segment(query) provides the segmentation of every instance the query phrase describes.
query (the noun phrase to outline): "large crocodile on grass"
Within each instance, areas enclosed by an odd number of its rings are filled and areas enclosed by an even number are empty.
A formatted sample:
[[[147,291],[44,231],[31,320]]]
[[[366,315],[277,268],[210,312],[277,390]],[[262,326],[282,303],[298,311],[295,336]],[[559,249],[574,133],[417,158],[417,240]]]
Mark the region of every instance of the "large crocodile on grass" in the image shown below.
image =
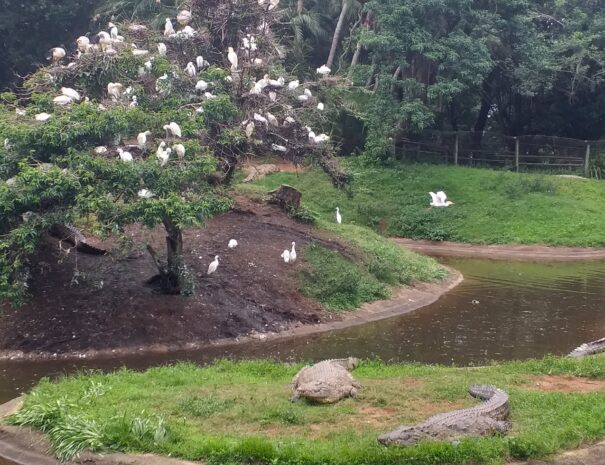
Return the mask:
[[[424,440],[456,440],[466,436],[483,436],[507,433],[511,426],[507,419],[509,412],[509,399],[507,393],[502,390],[490,385],[470,385],[469,394],[486,401],[475,406],[455,411],[442,413],[431,417],[423,422],[414,426],[402,426],[393,431],[379,436],[378,441],[385,445],[393,445],[408,446]]]
[[[578,358],[582,358],[590,355],[594,355],[600,353],[605,352],[605,337],[591,342],[585,343],[581,345],[568,354],[569,357]]]
[[[358,364],[358,359],[350,357],[345,359],[335,359],[327,360],[302,368],[293,379],[292,384],[294,393],[290,400],[295,401],[302,397],[312,402],[323,403],[334,403],[346,397],[354,397],[362,386],[353,377],[348,371],[355,368]]]

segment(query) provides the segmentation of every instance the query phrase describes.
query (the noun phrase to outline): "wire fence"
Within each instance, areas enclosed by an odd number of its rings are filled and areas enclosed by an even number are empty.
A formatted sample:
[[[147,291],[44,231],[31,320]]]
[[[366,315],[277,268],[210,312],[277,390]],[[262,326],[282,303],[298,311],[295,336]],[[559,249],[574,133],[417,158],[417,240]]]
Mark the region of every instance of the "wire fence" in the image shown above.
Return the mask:
[[[559,170],[579,172],[589,175],[590,160],[594,157],[605,156],[605,140],[579,140],[552,136],[532,135],[513,137],[495,133],[425,131],[416,137],[395,141],[394,152],[397,159],[415,162],[425,162],[510,169],[516,171],[533,169],[550,170]]]

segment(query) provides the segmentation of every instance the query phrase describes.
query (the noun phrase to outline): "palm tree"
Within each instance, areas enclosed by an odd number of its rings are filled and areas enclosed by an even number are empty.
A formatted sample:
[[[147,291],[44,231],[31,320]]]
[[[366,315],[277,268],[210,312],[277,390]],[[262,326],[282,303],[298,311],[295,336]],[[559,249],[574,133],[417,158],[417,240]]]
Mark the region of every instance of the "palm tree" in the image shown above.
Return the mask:
[[[348,24],[353,17],[359,12],[362,7],[362,3],[357,0],[342,0],[342,4],[338,21],[334,33],[329,55],[326,64],[328,67],[332,67],[341,38],[346,24]]]

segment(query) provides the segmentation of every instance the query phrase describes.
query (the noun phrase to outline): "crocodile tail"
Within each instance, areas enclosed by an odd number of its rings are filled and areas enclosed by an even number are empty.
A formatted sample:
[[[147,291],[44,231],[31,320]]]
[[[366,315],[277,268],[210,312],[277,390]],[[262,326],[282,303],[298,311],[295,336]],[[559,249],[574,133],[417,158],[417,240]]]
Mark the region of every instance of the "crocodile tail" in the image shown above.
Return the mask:
[[[468,391],[470,395],[476,398],[483,400],[488,400],[492,398],[498,389],[498,388],[492,385],[482,384],[474,384],[470,386]]]

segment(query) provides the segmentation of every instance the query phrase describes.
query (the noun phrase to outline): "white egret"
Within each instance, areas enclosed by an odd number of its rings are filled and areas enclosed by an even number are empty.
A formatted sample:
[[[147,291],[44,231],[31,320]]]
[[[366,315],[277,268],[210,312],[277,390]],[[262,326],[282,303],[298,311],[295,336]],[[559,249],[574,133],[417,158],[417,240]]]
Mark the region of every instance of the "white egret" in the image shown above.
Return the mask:
[[[174,153],[175,152],[180,160],[184,159],[186,152],[186,150],[183,144],[177,144],[173,146]]]
[[[197,91],[205,91],[208,89],[209,85],[206,81],[202,80],[199,80],[196,85],[196,87],[195,87]]]
[[[205,92],[204,95],[204,97],[208,100],[210,100],[216,98],[216,96],[209,92]]]
[[[171,122],[167,125],[164,125],[163,128],[167,133],[167,135],[171,135],[175,137],[181,138],[182,134],[180,126],[175,122]]]
[[[228,47],[228,54],[227,56],[229,61],[231,65],[231,71],[233,72],[237,71],[238,67],[238,57],[236,53],[233,48],[234,47]]]
[[[238,244],[237,240],[233,239],[231,239],[228,244],[228,248],[233,249],[237,247],[238,245]]]
[[[147,199],[151,198],[156,194],[153,194],[150,190],[146,189],[140,189],[137,194],[140,198],[144,198]]]
[[[133,161],[133,157],[131,153],[127,151],[125,151],[121,148],[118,148],[117,151],[119,155],[120,160],[124,162],[131,162]]]
[[[69,105],[73,101],[69,96],[65,95],[56,96],[53,100],[54,103],[61,106]]]
[[[195,66],[192,62],[188,62],[187,67],[186,65],[185,72],[191,77],[195,77],[197,73],[197,70]]]
[[[290,262],[293,263],[295,262],[297,258],[297,254],[295,248],[295,242],[292,242],[292,248],[290,252]]]
[[[165,56],[167,52],[167,46],[162,42],[161,42],[157,44],[157,46],[158,52],[160,56]]]
[[[327,66],[326,65],[322,65],[321,67],[316,69],[317,74],[319,74],[322,76],[326,76],[330,74],[331,73],[331,69]]]
[[[336,207],[336,220],[338,224],[341,224],[342,222],[342,216],[340,212],[339,207]]]
[[[281,255],[281,256],[286,264],[290,262],[290,251],[288,250],[284,250]]]
[[[106,52],[109,47],[111,47],[111,45],[113,41],[109,33],[105,32],[106,31],[102,31],[97,34],[98,41],[102,51]]]
[[[143,151],[146,151],[147,139],[151,134],[151,132],[149,131],[138,133],[137,140],[139,148]]]
[[[94,153],[100,155],[107,153],[108,150],[106,146],[99,146],[94,149]]]
[[[128,30],[132,32],[142,32],[147,30],[147,28],[145,25],[137,24],[132,24],[128,26]]]
[[[271,86],[280,88],[284,86],[285,84],[285,79],[282,77],[280,77],[276,80],[269,80],[268,83]]]
[[[90,44],[90,40],[88,37],[84,36],[80,36],[76,41],[78,50],[82,53],[84,53],[88,51]]]
[[[107,91],[110,98],[111,96],[112,100],[119,100],[121,96],[123,87],[124,86],[120,83],[114,83],[110,82],[107,86]]]
[[[287,127],[295,123],[296,122],[294,118],[290,116],[287,116],[284,121],[283,126]]]
[[[251,137],[254,131],[255,127],[254,123],[251,121],[247,123],[245,130],[246,135],[249,139]]]
[[[196,64],[199,70],[209,65],[209,63],[208,62],[204,60],[203,56],[197,56],[196,59]]]
[[[268,112],[265,114],[268,122],[270,124],[275,127],[279,127],[279,123],[276,117],[272,114]]]
[[[172,23],[170,18],[166,18],[165,22],[164,35],[164,36],[169,37],[175,35],[175,31]]]
[[[277,99],[277,93],[272,91],[270,92],[269,93],[269,97],[272,102],[275,102]]]
[[[283,153],[287,152],[287,147],[280,145],[276,144],[272,144],[272,149],[279,152],[283,152]]]
[[[56,47],[51,49],[50,49],[49,53],[47,57],[47,60],[51,61],[54,63],[56,63],[63,59],[66,55],[66,52],[64,48],[60,47]]]
[[[304,94],[299,96],[298,95],[298,100],[303,103],[308,101],[310,97]]]
[[[431,197],[430,207],[444,208],[454,204],[453,202],[447,200],[447,197],[444,191],[440,191],[436,193],[432,192],[428,192]]]
[[[263,60],[259,58],[255,58],[253,61],[253,64],[259,66],[263,64]]]
[[[181,30],[176,33],[177,37],[186,38],[188,39],[194,37],[196,33],[195,28],[194,30],[191,26],[187,25]]]
[[[278,6],[280,0],[269,0],[269,4],[268,9],[269,11],[272,10]]]
[[[133,49],[132,52],[133,56],[137,57],[149,55],[149,51],[148,50],[140,49]]]
[[[9,138],[5,138],[4,141],[4,147],[6,150],[10,150],[12,147],[12,143],[11,145],[10,140]]]
[[[24,116],[26,115],[26,111],[20,108],[16,108],[15,110],[15,114],[18,116]]]
[[[268,126],[268,122],[267,118],[266,118],[261,115],[257,113],[254,113],[253,118],[254,120],[264,124],[267,126]]]
[[[213,262],[211,262],[208,268],[207,274],[210,275],[216,272],[219,265],[219,256],[215,256],[215,258]]]
[[[311,96],[312,98],[312,92],[308,89],[304,89],[304,95],[305,95],[310,98]]]
[[[322,134],[314,136],[313,138],[313,142],[316,144],[321,144],[326,142],[330,140],[330,137],[327,135],[322,133]]]
[[[288,90],[293,91],[297,89],[300,85],[300,84],[299,80],[293,80],[288,83]]]
[[[112,40],[117,40],[118,38],[118,33],[119,35],[118,29],[111,21],[108,25],[110,33],[110,36]]]
[[[138,106],[138,99],[136,95],[133,95],[132,97],[132,101],[130,102],[129,107],[134,108]]]
[[[317,106],[317,108],[319,111],[323,111],[325,108],[325,107],[324,103],[320,102],[319,102]]]
[[[34,119],[37,121],[41,122],[45,122],[49,120],[52,116],[52,115],[45,112],[35,114]]]
[[[191,20],[192,19],[192,15],[191,11],[185,10],[183,10],[178,13],[176,18],[178,23],[182,26],[187,26]]]

